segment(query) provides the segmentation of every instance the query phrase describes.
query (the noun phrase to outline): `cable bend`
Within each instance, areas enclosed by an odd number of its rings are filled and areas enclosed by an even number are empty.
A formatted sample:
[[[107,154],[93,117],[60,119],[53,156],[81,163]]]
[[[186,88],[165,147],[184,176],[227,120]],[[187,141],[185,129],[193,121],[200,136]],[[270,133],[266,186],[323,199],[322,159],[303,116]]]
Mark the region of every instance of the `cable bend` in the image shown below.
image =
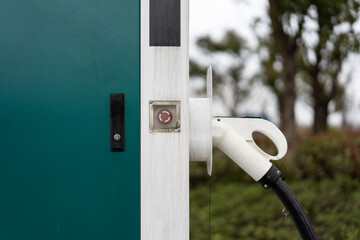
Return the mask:
[[[264,188],[271,188],[281,201],[282,202],[292,218],[303,240],[318,240],[314,230],[311,223],[299,202],[298,201],[295,196],[286,184],[280,177],[281,173],[275,166],[272,166],[265,176],[258,182],[263,185]]]

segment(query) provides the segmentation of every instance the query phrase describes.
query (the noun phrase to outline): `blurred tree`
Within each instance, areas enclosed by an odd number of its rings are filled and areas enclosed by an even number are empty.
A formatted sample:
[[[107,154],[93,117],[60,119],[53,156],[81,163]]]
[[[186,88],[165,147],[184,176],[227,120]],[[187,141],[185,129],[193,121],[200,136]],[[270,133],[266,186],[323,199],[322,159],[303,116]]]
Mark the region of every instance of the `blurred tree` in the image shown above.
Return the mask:
[[[342,110],[346,105],[345,99],[344,84],[339,81],[339,76],[342,70],[342,67],[346,59],[351,52],[359,52],[360,42],[360,34],[355,32],[354,27],[355,22],[359,20],[360,12],[360,1],[356,0],[334,0],[330,1],[322,0],[311,1],[311,4],[307,11],[307,22],[315,24],[315,29],[306,30],[305,34],[315,34],[317,41],[313,42],[309,41],[305,38],[299,41],[300,57],[300,69],[303,74],[303,78],[308,85],[312,88],[312,95],[314,115],[313,131],[316,133],[327,130],[327,118],[329,114],[329,104],[332,100],[336,111]]]
[[[214,40],[208,36],[201,37],[197,41],[197,45],[204,51],[212,56],[214,55],[219,56],[221,54],[225,54],[228,60],[230,58],[229,64],[225,64],[221,66],[213,65],[213,85],[214,83],[213,92],[215,97],[222,101],[223,104],[227,109],[231,116],[239,116],[239,105],[243,99],[247,96],[249,90],[249,86],[242,76],[244,65],[244,60],[249,53],[244,39],[236,34],[234,31],[228,31],[223,38],[219,41]],[[207,67],[201,65],[194,60],[190,60],[190,76],[194,77],[199,76],[205,78]]]
[[[291,1],[287,1],[269,0],[268,15],[270,20],[271,36],[259,37],[260,49],[264,54],[261,55],[262,71],[259,75],[263,82],[270,88],[277,98],[280,117],[280,125],[287,139],[290,150],[296,149],[298,144],[295,115],[296,88],[295,79],[298,70],[297,57],[297,39],[301,38],[302,30],[304,23],[303,17],[307,7],[307,5],[295,4]],[[294,14],[297,18],[292,18],[289,13]],[[296,27],[291,26],[295,21]]]
[[[298,75],[306,90],[300,93],[310,96],[314,114],[313,127],[313,133],[324,132],[327,128],[327,120],[329,113],[329,103],[334,102],[334,111],[340,110],[345,106],[344,83],[339,82],[339,76],[344,62],[350,52],[359,52],[359,34],[354,32],[354,24],[359,18],[359,0],[336,0],[332,1],[322,0],[294,0],[290,1],[284,0],[269,0],[268,12],[272,36],[260,37],[261,49],[267,52],[262,59],[262,72],[260,76],[275,94],[278,100],[282,127],[289,141],[290,148],[297,145],[295,134],[296,130],[294,110],[296,95],[296,76]]]
[[[359,34],[355,32],[354,27],[360,15],[359,0],[273,0],[269,0],[268,11],[270,34],[259,38],[259,55],[261,60],[262,70],[256,77],[266,84],[276,96],[280,115],[280,125],[288,141],[290,150],[295,150],[298,146],[295,116],[295,104],[298,93],[312,106],[314,114],[313,125],[313,132],[318,133],[327,129],[327,120],[329,112],[343,110],[347,104],[344,89],[344,83],[338,79],[343,65],[350,52],[359,52]],[[213,40],[208,35],[197,40],[197,45],[211,56],[221,57],[225,55],[231,58],[230,63],[225,69],[214,65],[214,95],[223,101],[224,105],[234,117],[238,115],[239,104],[247,95],[250,89],[250,81],[243,79],[242,75],[246,60],[252,52],[246,45],[245,41],[233,31],[228,31],[220,41]],[[202,66],[194,61],[190,61],[190,76],[206,76],[206,67]],[[296,86],[303,86],[302,90]],[[330,109],[329,104],[334,107]]]

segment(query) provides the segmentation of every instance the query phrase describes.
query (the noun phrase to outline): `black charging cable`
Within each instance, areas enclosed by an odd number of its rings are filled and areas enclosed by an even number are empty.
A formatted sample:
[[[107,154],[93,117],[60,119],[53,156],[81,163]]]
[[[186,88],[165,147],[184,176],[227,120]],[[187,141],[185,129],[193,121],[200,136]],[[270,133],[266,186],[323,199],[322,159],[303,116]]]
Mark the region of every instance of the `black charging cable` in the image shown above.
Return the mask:
[[[290,214],[303,240],[318,240],[314,230],[311,223],[300,204],[292,192],[280,176],[282,172],[273,165],[269,170],[258,182],[266,189],[271,188],[281,201],[284,205],[286,209]]]

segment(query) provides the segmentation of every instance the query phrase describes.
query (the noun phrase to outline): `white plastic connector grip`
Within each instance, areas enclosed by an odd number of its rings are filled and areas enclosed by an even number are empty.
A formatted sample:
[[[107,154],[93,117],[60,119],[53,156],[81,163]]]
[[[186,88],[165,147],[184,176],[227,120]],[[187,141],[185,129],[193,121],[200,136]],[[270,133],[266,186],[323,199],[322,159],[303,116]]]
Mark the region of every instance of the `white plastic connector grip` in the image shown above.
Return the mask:
[[[246,118],[213,118],[212,125],[213,145],[217,147],[230,157],[234,162],[246,172],[256,181],[260,180],[265,175],[272,165],[269,160],[279,160],[287,153],[287,142],[285,137],[279,129],[275,125],[268,121],[262,119]],[[257,146],[252,136],[253,132],[259,132],[265,135],[271,139],[277,148],[278,152],[277,156],[269,155]]]

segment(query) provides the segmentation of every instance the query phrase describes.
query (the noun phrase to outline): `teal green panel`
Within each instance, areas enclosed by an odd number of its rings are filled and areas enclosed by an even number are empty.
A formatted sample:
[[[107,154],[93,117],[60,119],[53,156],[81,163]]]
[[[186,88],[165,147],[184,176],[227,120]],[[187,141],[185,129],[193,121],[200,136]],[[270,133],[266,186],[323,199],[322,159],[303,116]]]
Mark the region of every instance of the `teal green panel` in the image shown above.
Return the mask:
[[[74,239],[78,240],[107,239],[131,240],[140,238],[140,78],[139,74],[140,56],[140,0],[0,0],[0,240],[28,240]],[[125,93],[125,152],[110,152],[109,95],[118,92]]]

